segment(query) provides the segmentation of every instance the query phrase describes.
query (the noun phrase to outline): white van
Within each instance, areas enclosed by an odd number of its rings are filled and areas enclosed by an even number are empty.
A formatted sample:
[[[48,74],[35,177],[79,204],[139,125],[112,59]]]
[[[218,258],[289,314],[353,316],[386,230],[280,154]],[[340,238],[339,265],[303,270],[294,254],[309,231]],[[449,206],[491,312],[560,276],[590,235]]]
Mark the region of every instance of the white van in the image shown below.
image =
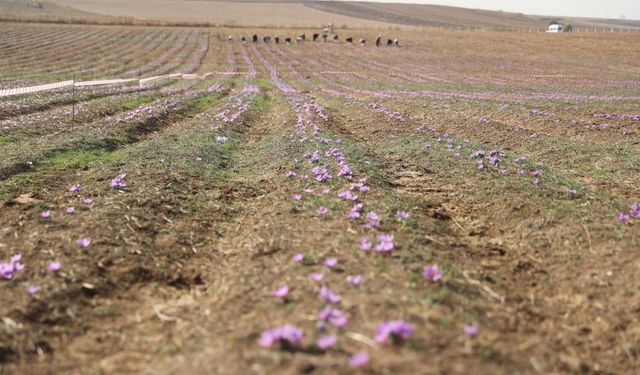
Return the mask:
[[[551,26],[550,24],[546,32],[551,33],[556,33],[563,32],[563,26],[558,24],[552,24]]]

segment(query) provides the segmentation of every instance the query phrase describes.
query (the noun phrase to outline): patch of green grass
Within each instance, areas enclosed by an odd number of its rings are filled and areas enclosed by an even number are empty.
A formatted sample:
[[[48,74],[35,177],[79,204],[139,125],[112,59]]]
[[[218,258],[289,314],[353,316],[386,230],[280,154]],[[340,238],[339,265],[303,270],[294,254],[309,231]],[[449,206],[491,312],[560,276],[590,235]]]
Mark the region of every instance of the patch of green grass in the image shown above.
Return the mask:
[[[217,94],[205,94],[194,97],[196,98],[188,101],[186,106],[188,114],[194,114],[202,112],[218,103],[221,97]]]
[[[253,78],[249,80],[249,83],[263,89],[269,89],[273,87],[273,85],[270,79],[260,78]]]
[[[133,97],[129,99],[124,100],[119,103],[120,111],[127,111],[138,107],[144,105],[149,104],[154,102],[155,98],[151,96],[140,94],[139,96]]]
[[[90,163],[99,159],[105,155],[107,151],[101,150],[92,150],[74,149],[55,154],[41,163],[42,165],[51,167],[57,170],[61,171],[78,168],[86,166]]]

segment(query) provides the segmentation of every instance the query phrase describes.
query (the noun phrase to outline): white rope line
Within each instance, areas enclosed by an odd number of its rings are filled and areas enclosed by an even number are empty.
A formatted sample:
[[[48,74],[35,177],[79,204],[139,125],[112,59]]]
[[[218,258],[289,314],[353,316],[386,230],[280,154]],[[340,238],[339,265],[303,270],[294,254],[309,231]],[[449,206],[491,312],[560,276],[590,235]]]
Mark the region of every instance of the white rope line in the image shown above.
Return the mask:
[[[183,79],[188,80],[205,79],[213,75],[247,75],[249,72],[225,72],[216,71],[212,72],[207,72],[203,75],[193,74],[187,74],[177,73],[150,77],[137,79],[114,79],[104,80],[76,81],[70,80],[40,85],[8,89],[0,89],[0,97],[12,96],[40,92],[49,91],[70,86],[77,87],[83,87],[100,86],[120,84],[135,83],[141,84],[164,79]]]

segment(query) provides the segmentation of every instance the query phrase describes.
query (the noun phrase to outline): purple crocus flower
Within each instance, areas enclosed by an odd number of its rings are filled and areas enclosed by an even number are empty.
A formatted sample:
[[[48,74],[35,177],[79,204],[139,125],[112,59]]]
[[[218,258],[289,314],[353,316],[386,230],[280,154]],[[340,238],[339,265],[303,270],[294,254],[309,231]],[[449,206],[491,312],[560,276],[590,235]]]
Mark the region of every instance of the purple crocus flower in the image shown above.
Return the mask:
[[[338,295],[332,292],[328,287],[324,286],[322,286],[320,290],[320,298],[325,301],[333,304],[341,301],[341,296]]]
[[[465,325],[464,327],[464,331],[465,335],[470,336],[474,336],[478,335],[479,331],[478,327],[476,325],[472,324],[470,325]]]
[[[319,207],[317,210],[317,214],[321,216],[325,215],[326,213],[327,215],[328,209],[325,207]]]
[[[334,334],[330,334],[328,335],[322,336],[318,338],[317,342],[317,346],[321,349],[325,350],[330,348],[334,346],[336,344],[337,340],[337,336]]]
[[[617,216],[617,220],[621,222],[625,222],[629,220],[629,215],[628,215],[623,212],[622,212]]]
[[[93,199],[91,198],[86,198],[82,200],[85,205],[89,205],[93,204]]]
[[[81,185],[79,184],[75,184],[71,186],[68,190],[68,191],[73,192],[79,192],[81,189]]]
[[[50,216],[50,211],[46,210],[48,211],[44,211],[40,213],[41,217],[45,218],[49,218]]]
[[[398,210],[396,213],[396,217],[402,220],[405,219],[406,219],[410,216],[408,212],[404,211],[402,211]]]
[[[346,279],[348,283],[353,285],[356,286],[360,284],[362,280],[362,275],[348,275]]]
[[[296,344],[300,342],[303,336],[303,331],[296,327],[292,325],[286,325],[278,327],[263,332],[258,342],[260,346],[265,347],[269,347],[276,343]]]
[[[348,321],[347,316],[340,310],[331,306],[327,306],[317,313],[317,318],[322,322],[329,322],[332,326],[337,327],[343,327]]]
[[[380,223],[380,219],[379,215],[375,212],[372,211],[368,213],[367,214],[366,216],[367,222],[361,226],[366,229],[371,229],[378,226]]]
[[[284,175],[287,177],[292,177],[296,176],[296,173],[293,171],[289,171]]]
[[[73,214],[75,210],[75,208],[73,207],[67,207],[66,209],[66,213],[69,214]]]
[[[27,293],[32,295],[36,293],[40,290],[40,287],[35,285],[28,285],[25,289]]]
[[[21,254],[17,253],[17,254],[12,255],[9,262],[0,262],[0,277],[4,278],[4,279],[8,280],[12,279],[17,271],[24,269],[24,265],[20,263],[21,258]]]
[[[333,257],[325,259],[323,263],[326,267],[331,268],[335,266],[338,262],[337,258]]]
[[[358,352],[351,356],[349,360],[349,367],[352,368],[356,368],[361,367],[365,365],[369,362],[370,358],[368,353],[363,351],[362,352]]]
[[[295,253],[292,258],[295,263],[299,263],[303,261],[304,259],[304,254],[300,253]]]
[[[310,276],[311,280],[316,281],[314,282],[319,282],[324,278],[324,274],[320,273],[312,273]]]
[[[301,195],[299,194],[293,194],[292,196],[292,200],[295,201],[300,201],[301,199]]]
[[[90,246],[91,240],[88,238],[79,238],[79,239],[74,242],[78,245],[78,246],[82,248],[86,248]]]
[[[109,187],[112,189],[119,189],[124,188],[127,186],[123,181],[126,176],[126,174],[121,174],[117,176],[110,182]]]
[[[289,291],[289,289],[288,285],[284,285],[272,292],[272,296],[279,298],[284,298],[288,295]]]
[[[532,182],[533,185],[538,186],[540,183],[539,179],[537,178],[535,178]]]
[[[636,202],[637,203],[633,203],[630,207],[630,214],[631,216],[636,218],[640,218],[640,205]]]
[[[351,210],[346,214],[347,219],[354,220],[359,218],[360,216],[360,212]]]
[[[423,273],[423,277],[427,280],[429,280],[433,282],[436,282],[441,279],[442,276],[436,264],[432,265],[424,268]]]
[[[389,234],[381,233],[377,236],[378,243],[375,248],[375,251],[379,253],[388,253],[392,251],[394,247],[393,240],[393,235]]]
[[[60,270],[61,266],[60,262],[56,261],[54,261],[50,263],[49,264],[47,267],[47,271],[52,272],[56,272]]]
[[[369,239],[368,237],[361,237],[359,241],[359,246],[360,250],[364,251],[368,251],[372,248],[372,244]]]
[[[413,328],[412,325],[407,323],[402,320],[395,320],[391,321],[384,321],[377,327],[374,339],[377,343],[383,343],[387,341],[390,337],[394,340],[400,340],[411,336],[413,332]]]
[[[225,143],[228,139],[228,137],[224,136],[216,136],[216,138],[215,139],[217,144],[221,144]]]

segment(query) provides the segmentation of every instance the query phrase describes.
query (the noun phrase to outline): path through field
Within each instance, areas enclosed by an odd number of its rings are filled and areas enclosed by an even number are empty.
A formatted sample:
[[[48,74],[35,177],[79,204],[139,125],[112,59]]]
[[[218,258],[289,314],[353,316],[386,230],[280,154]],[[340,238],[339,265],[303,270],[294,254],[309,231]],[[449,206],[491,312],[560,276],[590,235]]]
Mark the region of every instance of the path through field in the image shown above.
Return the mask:
[[[631,373],[640,365],[640,257],[640,187],[640,63],[635,35],[558,35],[495,33],[401,33],[401,47],[363,47],[342,43],[240,44],[238,30],[12,25],[0,25],[0,88],[26,86],[75,77],[82,79],[126,78],[171,73],[226,72],[200,80],[79,90],[74,97],[66,90],[8,98],[0,103],[0,224],[1,286],[0,365],[2,374],[325,374],[348,373],[394,374]],[[297,327],[288,329],[289,343],[270,342],[263,332],[286,324]],[[364,351],[370,359],[356,368],[349,358]],[[399,320],[401,328],[379,331],[381,322]],[[286,30],[271,30],[271,35],[294,34]],[[71,122],[71,103],[76,101],[76,115]]]

